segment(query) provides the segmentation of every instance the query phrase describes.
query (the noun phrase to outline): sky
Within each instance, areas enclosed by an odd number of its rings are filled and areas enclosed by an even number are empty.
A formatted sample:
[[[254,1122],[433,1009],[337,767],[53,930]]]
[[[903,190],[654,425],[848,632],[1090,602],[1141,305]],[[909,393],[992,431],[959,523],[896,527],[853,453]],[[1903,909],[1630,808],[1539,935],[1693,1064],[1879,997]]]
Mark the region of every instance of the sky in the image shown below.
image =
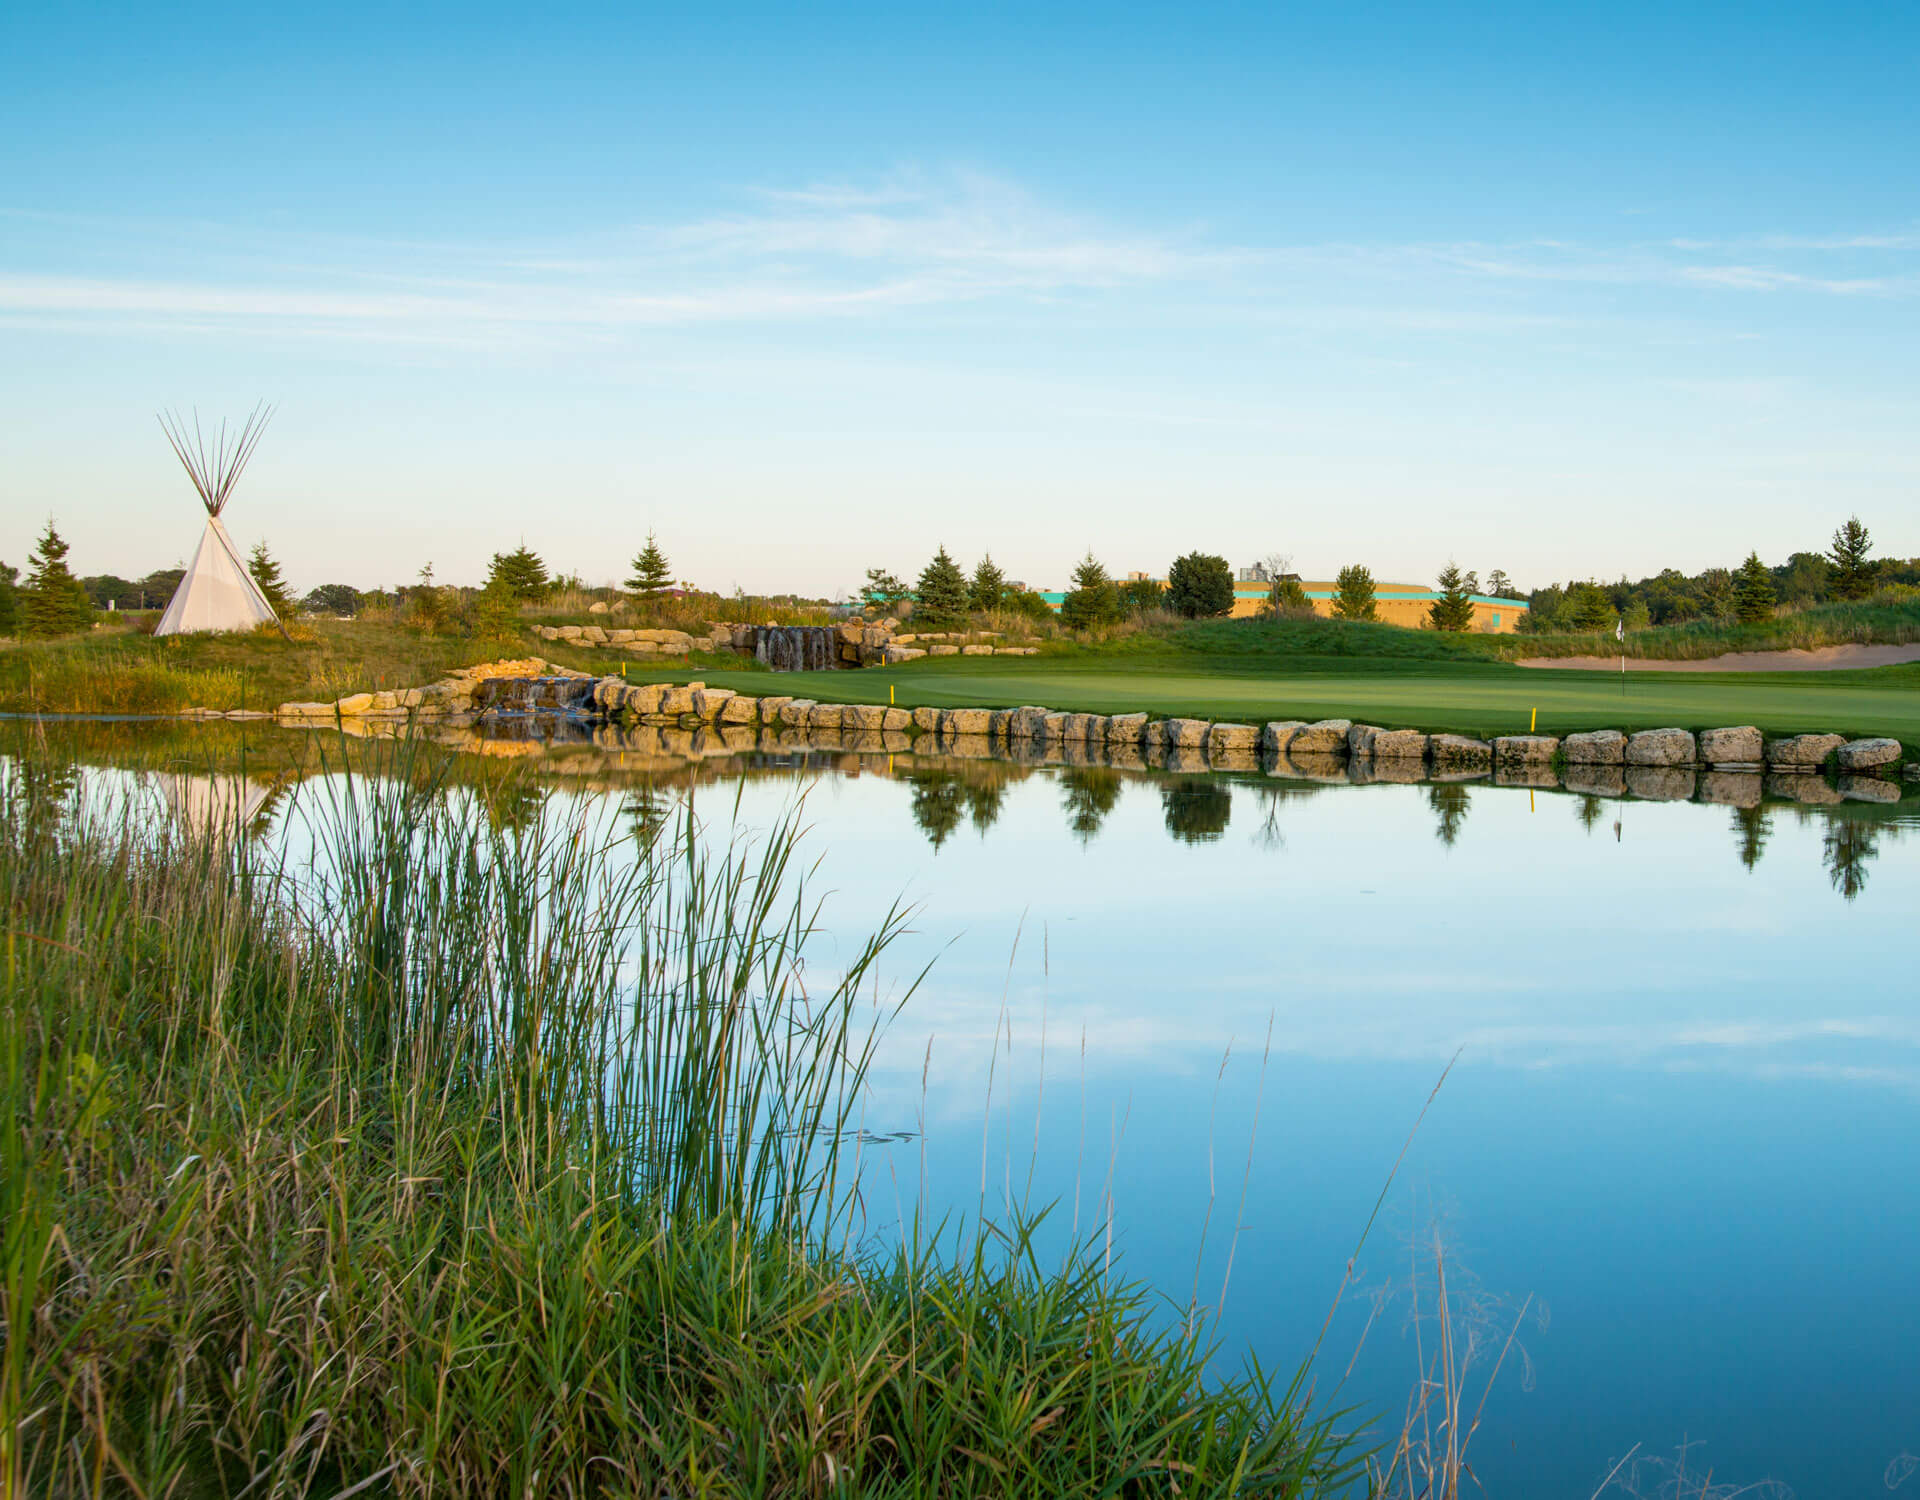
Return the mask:
[[[618,581],[651,529],[683,579],[713,589],[845,594],[875,565],[911,577],[938,545],[1052,588],[1089,549],[1119,573],[1203,549],[1242,565],[1278,552],[1311,578],[1359,561],[1384,580],[1426,581],[1449,559],[1523,584],[1784,559],[1858,512],[1884,555],[1920,555],[1920,10],[1910,5],[1484,5],[574,6],[105,7],[14,2],[0,9],[0,557],[18,565],[51,515],[83,571],[135,575],[180,561],[197,542],[199,509],[153,418],[163,408],[234,420],[265,399],[278,411],[227,517],[241,545],[267,539],[295,586],[480,580],[490,554],[524,542],[590,582]]]

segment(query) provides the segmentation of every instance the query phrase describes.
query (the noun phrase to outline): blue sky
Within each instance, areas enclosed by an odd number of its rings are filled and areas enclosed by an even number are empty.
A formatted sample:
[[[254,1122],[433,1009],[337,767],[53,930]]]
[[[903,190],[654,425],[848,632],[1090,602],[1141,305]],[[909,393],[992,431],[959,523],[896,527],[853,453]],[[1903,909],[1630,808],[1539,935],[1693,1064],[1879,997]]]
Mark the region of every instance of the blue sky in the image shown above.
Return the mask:
[[[180,558],[198,526],[151,415],[163,405],[237,414],[265,395],[281,410],[230,516],[239,539],[268,538],[297,584],[477,578],[489,553],[524,538],[560,566],[611,580],[652,527],[684,576],[713,588],[845,590],[875,563],[912,573],[938,543],[1051,586],[1089,546],[1116,569],[1153,568],[1196,546],[1242,562],[1279,550],[1312,576],[1361,560],[1383,578],[1423,580],[1449,558],[1528,582],[1785,556],[1858,510],[1889,553],[1920,554],[1920,192],[1919,13],[1909,6],[1318,7],[856,8],[335,8],[307,15],[12,5],[0,22],[0,557],[17,562],[52,512],[85,571],[139,572]]]

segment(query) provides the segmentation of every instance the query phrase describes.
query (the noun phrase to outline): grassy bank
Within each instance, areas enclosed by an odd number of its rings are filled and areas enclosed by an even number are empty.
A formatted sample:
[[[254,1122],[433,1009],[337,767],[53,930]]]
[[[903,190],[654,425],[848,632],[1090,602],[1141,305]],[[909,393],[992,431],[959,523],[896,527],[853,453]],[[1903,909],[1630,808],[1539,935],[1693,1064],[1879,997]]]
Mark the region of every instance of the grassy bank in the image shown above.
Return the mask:
[[[0,1205],[5,1267],[0,1476],[6,1495],[1189,1495],[1330,1494],[1352,1475],[1352,1451],[1297,1411],[1297,1388],[1202,1382],[1207,1348],[1148,1321],[1146,1297],[1077,1263],[1045,1272],[1020,1247],[852,1256],[842,1252],[852,1185],[837,1150],[869,1054],[853,996],[890,937],[889,924],[828,980],[799,981],[812,924],[788,827],[753,848],[706,855],[687,829],[633,860],[602,829],[535,818],[503,831],[427,778],[402,748],[380,777],[339,782],[314,819],[322,877],[269,867],[217,826],[184,840],[150,817],[75,807],[73,772],[47,759],[17,761],[0,793],[0,899],[6,910]]]

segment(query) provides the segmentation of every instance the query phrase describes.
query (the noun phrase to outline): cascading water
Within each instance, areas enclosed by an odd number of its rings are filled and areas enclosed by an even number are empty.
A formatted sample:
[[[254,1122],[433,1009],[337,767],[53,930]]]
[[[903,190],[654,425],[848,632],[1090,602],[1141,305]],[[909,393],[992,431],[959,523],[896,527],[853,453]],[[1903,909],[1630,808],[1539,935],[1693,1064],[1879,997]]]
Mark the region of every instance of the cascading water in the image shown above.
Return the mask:
[[[776,671],[822,670],[838,666],[837,633],[833,627],[769,626],[754,628],[753,655],[760,661]]]

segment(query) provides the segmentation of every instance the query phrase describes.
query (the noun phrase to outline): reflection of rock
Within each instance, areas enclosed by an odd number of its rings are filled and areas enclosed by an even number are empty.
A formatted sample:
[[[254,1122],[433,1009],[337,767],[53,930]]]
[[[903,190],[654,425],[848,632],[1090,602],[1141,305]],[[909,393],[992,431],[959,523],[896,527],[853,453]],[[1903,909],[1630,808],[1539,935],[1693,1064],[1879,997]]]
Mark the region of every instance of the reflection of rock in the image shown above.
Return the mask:
[[[1626,749],[1626,761],[1630,766],[1661,767],[1691,766],[1695,759],[1695,738],[1690,732],[1677,728],[1660,728],[1636,732],[1629,738]]]
[[[1902,798],[1899,784],[1874,776],[1844,773],[1838,777],[1838,789],[1842,797],[1851,800],[1885,804],[1897,803]]]
[[[1165,752],[1165,767],[1169,772],[1184,773],[1199,773],[1209,769],[1207,754],[1204,749],[1196,745],[1169,744]]]
[[[1496,786],[1549,790],[1559,787],[1559,780],[1550,763],[1537,761],[1511,761],[1496,763],[1492,779]]]
[[[1768,774],[1765,779],[1765,788],[1768,795],[1797,802],[1805,805],[1824,806],[1836,805],[1842,800],[1839,793],[1822,776],[1804,771],[1775,772]]]
[[[1673,801],[1689,800],[1694,794],[1696,779],[1692,766],[1629,765],[1625,772],[1628,791],[1635,796],[1646,800]]]
[[[1344,719],[1329,719],[1306,724],[1297,729],[1286,748],[1290,755],[1344,756],[1347,749],[1347,735],[1352,726],[1351,721]]]
[[[1455,772],[1482,772],[1490,769],[1493,761],[1493,746],[1484,740],[1451,734],[1437,734],[1430,737],[1429,756],[1436,771]]]
[[[1106,757],[1108,764],[1117,769],[1145,770],[1145,763],[1138,742],[1110,742],[1106,748]]]
[[[1415,784],[1425,780],[1425,767],[1419,759],[1379,755],[1376,742],[1376,752],[1368,764],[1368,775],[1371,781],[1394,784]]]
[[[1348,780],[1345,756],[1335,754],[1289,751],[1284,760],[1292,767],[1292,773],[1303,780],[1344,783]]]
[[[1867,770],[1897,762],[1902,754],[1900,741],[1890,738],[1877,737],[1851,741],[1841,746],[1835,753],[1838,766],[1843,771],[1856,771]]]
[[[1697,748],[1699,760],[1710,765],[1721,766],[1731,765],[1757,766],[1763,763],[1764,753],[1763,738],[1758,728],[1753,725],[1705,730],[1699,734]]]
[[[1768,742],[1765,748],[1765,760],[1768,767],[1786,770],[1813,770],[1823,765],[1829,755],[1837,751],[1846,742],[1842,736],[1828,734],[1804,734]]]
[[[981,733],[942,735],[941,747],[945,752],[957,758],[970,759],[988,759],[992,757],[995,743],[987,736]]]
[[[1205,753],[1208,761],[1213,769],[1223,771],[1251,771],[1257,769],[1257,753],[1252,747],[1214,746],[1210,742]]]
[[[1574,763],[1570,761],[1562,775],[1562,782],[1566,790],[1584,795],[1611,798],[1622,798],[1627,790],[1623,764]],[[1624,735],[1620,747],[1624,752]]]
[[[1704,803],[1741,808],[1759,807],[1763,796],[1763,777],[1757,772],[1712,769],[1704,773],[1699,780],[1698,799]]]
[[[1619,765],[1625,762],[1626,736],[1618,730],[1602,730],[1567,735],[1561,743],[1568,767],[1591,765]]]

